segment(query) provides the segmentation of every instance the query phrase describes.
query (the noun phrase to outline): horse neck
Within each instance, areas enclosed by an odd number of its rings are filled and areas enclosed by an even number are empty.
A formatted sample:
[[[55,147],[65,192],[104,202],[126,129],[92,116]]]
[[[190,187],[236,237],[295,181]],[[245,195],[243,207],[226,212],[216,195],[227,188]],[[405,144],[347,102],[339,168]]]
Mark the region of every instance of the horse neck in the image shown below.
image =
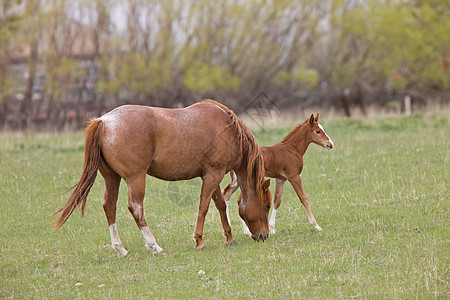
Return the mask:
[[[308,137],[308,123],[305,123],[295,128],[288,134],[286,139],[282,141],[284,144],[297,153],[302,156],[304,155],[308,147],[311,142]]]
[[[239,170],[235,170],[237,177],[238,184],[241,190],[242,195],[242,199],[243,201],[247,201],[249,199],[253,199],[253,197],[252,196],[256,194],[256,183],[254,178],[248,174],[245,168],[240,168]]]

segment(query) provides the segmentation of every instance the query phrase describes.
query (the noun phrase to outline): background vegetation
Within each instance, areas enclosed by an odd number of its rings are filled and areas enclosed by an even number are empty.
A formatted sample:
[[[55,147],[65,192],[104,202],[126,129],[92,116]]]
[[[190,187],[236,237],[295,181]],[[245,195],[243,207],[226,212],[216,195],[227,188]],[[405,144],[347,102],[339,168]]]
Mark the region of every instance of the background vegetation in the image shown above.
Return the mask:
[[[376,0],[228,1],[224,0],[214,1],[96,0],[92,1],[38,0],[2,0],[0,4],[0,128],[58,130],[69,124],[73,128],[81,128],[88,117],[97,116],[120,104],[137,103],[171,107],[187,105],[207,97],[216,99],[237,111],[243,110],[263,90],[282,109],[295,105],[321,105],[338,109],[350,116],[352,106],[359,107],[364,114],[367,106],[376,105],[396,110],[401,109],[398,100],[408,93],[417,109],[431,103],[449,103],[450,65],[450,3],[446,0]]]
[[[203,251],[194,251],[192,239],[200,191],[200,180],[170,183],[148,177],[145,207],[147,220],[158,242],[167,252],[167,256],[153,256],[144,248],[142,238],[126,206],[126,186],[121,187],[118,205],[118,226],[123,244],[130,252],[130,258],[120,258],[111,247],[106,219],[102,210],[103,181],[100,175],[90,192],[84,220],[77,210],[60,230],[53,232],[49,223],[51,214],[64,204],[68,196],[51,196],[64,191],[79,179],[82,166],[84,137],[81,133],[72,134],[24,136],[0,135],[0,298],[150,298],[199,297],[227,298],[231,297],[286,298],[364,298],[376,296],[386,298],[449,298],[449,292],[449,175],[449,116],[442,114],[427,115],[417,114],[411,116],[373,119],[338,119],[322,123],[336,145],[330,152],[312,144],[305,155],[305,167],[302,177],[315,216],[323,230],[320,234],[309,225],[304,210],[291,187],[285,186],[283,202],[277,216],[277,233],[264,243],[256,243],[242,234],[234,196],[231,211],[232,230],[239,244],[235,247],[224,247],[219,215],[213,204],[206,218],[204,237],[207,248]],[[255,132],[260,143],[267,146],[279,141],[295,124],[284,127]]]

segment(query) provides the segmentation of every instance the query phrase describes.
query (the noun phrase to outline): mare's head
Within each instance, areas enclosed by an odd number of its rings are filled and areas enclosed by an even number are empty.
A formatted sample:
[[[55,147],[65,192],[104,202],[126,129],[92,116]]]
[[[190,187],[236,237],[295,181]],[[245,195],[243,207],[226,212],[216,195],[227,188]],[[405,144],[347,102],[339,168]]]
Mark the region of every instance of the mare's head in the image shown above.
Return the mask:
[[[217,105],[224,111],[228,113],[235,130],[235,138],[240,149],[241,159],[239,171],[235,170],[239,181],[242,194],[242,200],[240,195],[238,199],[239,207],[239,213],[241,217],[247,225],[252,235],[252,238],[256,240],[265,240],[269,235],[269,223],[268,216],[271,205],[270,180],[264,181],[264,163],[262,154],[258,145],[252,133],[234,113],[226,107],[216,102],[212,102]]]
[[[269,228],[268,217],[271,206],[271,202],[272,196],[269,188],[270,184],[270,179],[262,182],[260,186],[262,189],[262,195],[253,195],[249,196],[251,199],[242,200],[242,194],[240,194],[238,198],[239,210],[239,214],[242,220],[244,220],[252,235],[252,238],[257,241],[261,240],[264,241],[269,235]]]
[[[333,148],[334,146],[333,142],[325,132],[322,126],[318,123],[319,115],[318,113],[316,117],[312,114],[309,119],[308,123],[309,127],[308,136],[309,141],[321,146],[329,150]]]

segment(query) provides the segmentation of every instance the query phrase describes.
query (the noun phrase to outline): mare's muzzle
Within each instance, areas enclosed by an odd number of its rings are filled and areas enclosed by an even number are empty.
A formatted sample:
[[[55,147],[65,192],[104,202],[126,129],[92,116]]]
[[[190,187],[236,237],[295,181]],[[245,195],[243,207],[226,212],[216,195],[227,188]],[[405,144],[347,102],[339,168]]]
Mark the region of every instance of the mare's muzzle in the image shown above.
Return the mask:
[[[262,231],[259,232],[259,233],[252,235],[252,237],[255,241],[259,241],[258,242],[262,240],[263,242],[268,238],[269,234],[270,233],[266,233]]]

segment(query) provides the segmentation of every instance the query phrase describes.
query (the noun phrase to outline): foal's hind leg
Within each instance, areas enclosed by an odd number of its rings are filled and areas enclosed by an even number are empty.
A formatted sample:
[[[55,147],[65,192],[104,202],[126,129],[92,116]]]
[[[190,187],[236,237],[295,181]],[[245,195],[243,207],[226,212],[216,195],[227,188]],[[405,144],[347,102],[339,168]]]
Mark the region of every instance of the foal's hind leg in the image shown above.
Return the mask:
[[[293,178],[289,180],[295,191],[300,199],[300,200],[305,208],[310,224],[318,231],[322,231],[322,229],[317,223],[311,211],[309,204],[308,198],[303,188],[301,179],[300,175],[298,175]]]
[[[152,249],[153,254],[164,253],[163,249],[158,245],[145,220],[144,215],[143,207],[143,203],[145,192],[145,181],[146,173],[142,174],[142,175],[127,179],[128,191],[129,195],[128,208],[135,220],[135,221],[139,228],[144,239],[145,246],[148,250]]]
[[[119,237],[116,222],[116,206],[121,177],[116,173],[110,169],[108,165],[103,161],[101,160],[99,167],[100,172],[104,178],[105,184],[105,191],[103,204],[103,208],[106,215],[109,227],[111,238],[111,242],[112,248],[116,250],[119,254],[123,256],[127,256],[128,252],[124,248]]]
[[[226,239],[226,240],[225,244],[230,245],[237,245],[237,243],[231,233],[231,229],[227,213],[227,206],[224,200],[223,195],[221,191],[219,186],[218,186],[212,197],[218,210],[220,214],[222,224],[224,231],[223,233]]]

